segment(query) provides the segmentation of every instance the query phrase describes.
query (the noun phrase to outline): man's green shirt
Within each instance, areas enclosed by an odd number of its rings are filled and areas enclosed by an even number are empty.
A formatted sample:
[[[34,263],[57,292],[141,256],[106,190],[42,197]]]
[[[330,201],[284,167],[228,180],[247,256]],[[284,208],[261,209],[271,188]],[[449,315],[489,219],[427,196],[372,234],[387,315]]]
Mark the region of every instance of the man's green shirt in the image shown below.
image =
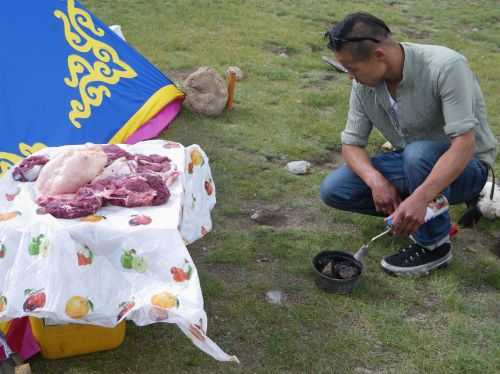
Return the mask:
[[[342,143],[366,147],[372,127],[376,127],[395,148],[400,149],[415,141],[426,140],[449,143],[450,139],[475,129],[476,149],[475,156],[492,166],[495,162],[497,142],[488,124],[484,99],[479,85],[464,56],[446,47],[408,43],[401,43],[405,55],[402,80],[399,85],[395,99],[397,107],[397,112],[391,102],[389,92],[384,81],[371,88],[354,81],[350,99],[350,107],[346,127],[342,134]]]

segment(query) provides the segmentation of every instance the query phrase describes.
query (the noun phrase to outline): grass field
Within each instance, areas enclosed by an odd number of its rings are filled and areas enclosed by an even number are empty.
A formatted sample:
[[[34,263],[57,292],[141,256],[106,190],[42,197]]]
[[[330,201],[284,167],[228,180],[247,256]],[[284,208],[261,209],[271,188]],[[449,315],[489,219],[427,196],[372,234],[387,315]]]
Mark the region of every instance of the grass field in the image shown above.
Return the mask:
[[[350,81],[321,61],[321,55],[330,55],[322,38],[325,29],[351,11],[366,10],[386,20],[398,40],[447,45],[466,55],[480,80],[495,135],[500,138],[500,7],[497,0],[455,1],[348,1],[182,0],[82,0],[85,5],[107,24],[120,24],[129,42],[176,82],[200,66],[212,66],[222,74],[229,65],[239,66],[248,77],[237,85],[234,110],[213,120],[184,112],[161,137],[187,144],[199,143],[209,156],[219,201],[213,213],[214,229],[208,236],[189,247],[200,273],[209,321],[209,336],[229,353],[237,355],[242,365],[218,363],[192,345],[175,326],[158,324],[141,328],[129,323],[125,343],[113,351],[54,361],[35,358],[31,363],[34,373],[459,373],[500,373],[500,223],[484,220],[474,229],[461,230],[454,241],[454,260],[448,268],[421,279],[402,279],[386,276],[377,265],[381,257],[397,249],[404,242],[388,237],[374,244],[367,259],[367,272],[351,296],[327,295],[316,288],[310,262],[314,254],[324,249],[355,251],[366,239],[383,230],[383,220],[335,211],[322,205],[318,193],[320,182],[339,163],[340,135],[346,118]],[[312,172],[305,176],[293,176],[283,168],[288,161],[306,159],[313,164]],[[267,225],[258,225],[249,218],[257,208],[275,212]],[[281,290],[286,297],[282,305],[270,305],[264,298],[268,290]],[[379,152],[383,138],[372,135],[369,151]],[[464,207],[453,207],[452,216],[457,220]]]

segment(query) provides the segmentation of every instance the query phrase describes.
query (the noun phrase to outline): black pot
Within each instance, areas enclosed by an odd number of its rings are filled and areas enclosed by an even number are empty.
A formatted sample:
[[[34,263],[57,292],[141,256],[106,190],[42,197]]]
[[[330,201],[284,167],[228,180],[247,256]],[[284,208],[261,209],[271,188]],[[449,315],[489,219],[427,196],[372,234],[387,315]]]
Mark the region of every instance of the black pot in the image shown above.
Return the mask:
[[[359,280],[363,270],[363,264],[359,261],[355,259],[353,255],[345,252],[325,250],[319,253],[313,258],[312,263],[316,278],[315,280],[318,287],[326,292],[335,293],[351,293]],[[347,263],[359,270],[358,274],[351,278],[347,279],[336,278],[323,273],[323,269],[331,262],[336,263]]]

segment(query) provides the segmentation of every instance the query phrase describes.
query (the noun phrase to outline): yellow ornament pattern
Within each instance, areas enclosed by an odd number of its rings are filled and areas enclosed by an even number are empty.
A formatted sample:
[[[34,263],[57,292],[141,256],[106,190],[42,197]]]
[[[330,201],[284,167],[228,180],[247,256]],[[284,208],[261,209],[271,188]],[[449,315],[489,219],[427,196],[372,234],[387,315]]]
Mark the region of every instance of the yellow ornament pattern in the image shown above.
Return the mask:
[[[80,100],[75,99],[70,101],[71,111],[68,116],[72,124],[77,128],[81,128],[80,119],[90,118],[92,107],[98,107],[102,104],[104,97],[111,98],[111,90],[104,84],[115,85],[123,78],[134,78],[138,74],[127,64],[121,60],[117,52],[109,45],[94,38],[105,36],[105,31],[95,25],[90,14],[83,9],[76,7],[74,0],[68,0],[66,13],[60,10],[54,12],[55,17],[63,21],[66,41],[76,51],[82,53],[92,52],[97,60],[92,64],[80,55],[72,54],[68,57],[68,66],[70,77],[64,79],[65,84],[72,88],[77,88],[80,95]]]

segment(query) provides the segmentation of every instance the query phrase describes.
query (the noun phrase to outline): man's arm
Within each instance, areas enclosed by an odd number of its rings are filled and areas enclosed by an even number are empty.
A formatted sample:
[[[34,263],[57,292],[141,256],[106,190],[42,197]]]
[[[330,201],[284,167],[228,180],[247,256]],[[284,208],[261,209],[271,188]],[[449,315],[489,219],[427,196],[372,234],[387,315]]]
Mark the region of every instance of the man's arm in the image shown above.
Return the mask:
[[[451,140],[451,147],[438,159],[431,172],[426,179],[399,207],[393,216],[394,225],[393,229],[396,234],[409,234],[417,230],[420,225],[424,223],[425,211],[427,204],[452,183],[463,171],[475,154],[475,133],[474,129],[477,123],[474,113],[474,95],[475,79],[464,57],[458,57],[448,62],[437,77],[437,86],[441,102],[444,119],[446,124],[444,130]]]
[[[377,211],[386,214],[390,214],[394,212],[400,203],[400,198],[398,193],[394,186],[377,170],[372,165],[366,150],[360,146],[343,144],[342,149],[342,156],[346,163],[369,187],[372,191],[373,200]]]

